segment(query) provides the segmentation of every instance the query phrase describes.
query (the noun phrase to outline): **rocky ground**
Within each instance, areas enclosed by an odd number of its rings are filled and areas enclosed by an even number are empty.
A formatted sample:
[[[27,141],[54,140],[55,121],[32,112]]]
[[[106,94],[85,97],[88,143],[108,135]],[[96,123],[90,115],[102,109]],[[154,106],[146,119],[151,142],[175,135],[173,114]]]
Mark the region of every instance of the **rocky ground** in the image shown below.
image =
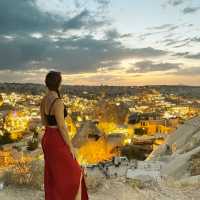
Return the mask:
[[[127,183],[124,183],[124,180],[118,179],[111,179],[105,181],[103,185],[102,185],[95,191],[90,191],[90,200],[147,200],[200,200],[200,194],[199,185],[188,186],[184,186],[176,185],[172,183],[161,184],[156,186],[141,189],[134,187]],[[5,190],[0,191],[0,199],[3,200],[44,200],[44,195],[43,191],[35,190],[24,188],[18,188],[9,186],[3,189]]]
[[[105,177],[101,170],[92,170],[88,171],[86,180],[89,191],[90,200],[200,200],[200,120],[200,116],[199,116],[188,121],[167,138],[166,142],[153,152],[145,162],[137,162],[137,168],[133,167],[130,162],[128,167],[121,166],[118,168],[113,167],[109,168],[110,175]],[[12,171],[1,179],[9,185],[0,190],[0,200],[44,200],[44,190],[28,189],[27,184],[23,184],[23,187],[17,187],[13,184],[21,184],[19,180],[26,180],[27,176],[23,177],[20,173],[17,177]],[[31,177],[35,177],[30,180],[28,185],[34,186],[34,188],[41,188],[42,179],[43,163],[41,159],[40,162],[33,162],[29,169]],[[115,172],[117,172],[117,177],[115,177]],[[107,180],[106,177],[112,177]]]

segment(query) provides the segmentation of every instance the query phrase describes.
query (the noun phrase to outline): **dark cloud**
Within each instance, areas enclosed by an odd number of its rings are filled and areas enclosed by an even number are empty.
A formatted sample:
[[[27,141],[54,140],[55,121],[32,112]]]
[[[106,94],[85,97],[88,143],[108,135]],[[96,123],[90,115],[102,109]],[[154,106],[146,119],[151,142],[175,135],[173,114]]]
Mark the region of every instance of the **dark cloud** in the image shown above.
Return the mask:
[[[191,41],[191,39],[189,38],[185,38],[187,39],[166,39],[162,41],[160,41],[166,45],[166,46],[170,46],[174,48],[177,48],[189,45]]]
[[[55,18],[55,16],[49,15],[51,14],[41,12],[38,8],[34,2],[34,0],[19,0],[21,1],[13,0],[1,0],[0,3],[0,34],[11,34],[27,32],[41,32],[55,29],[61,26],[61,20],[59,17]]]
[[[175,44],[176,43],[178,42],[174,39],[166,39],[162,41],[166,46],[170,46]]]
[[[175,0],[171,1],[171,2],[173,6],[177,6],[183,3],[185,1],[183,0]]]
[[[182,0],[169,0],[168,3],[169,4],[173,6],[177,6],[184,3],[186,1]]]
[[[91,29],[102,26],[106,24],[109,24],[109,22],[104,19],[98,19],[89,12],[89,10],[83,10],[77,15],[76,15],[70,19],[64,22],[63,29],[64,27],[64,31],[73,29],[76,30],[76,29],[78,30],[82,28],[89,29]]]
[[[109,39],[116,39],[121,37],[121,34],[115,29],[111,29],[113,30],[108,30],[106,33],[106,38]]]
[[[191,1],[189,0],[167,0],[165,5],[170,5],[175,7],[180,5],[186,2]]]
[[[126,33],[128,34],[123,34],[122,33],[121,38],[128,38],[134,36],[130,33]]]
[[[188,53],[190,52],[180,52],[182,53],[177,53],[173,54],[173,56],[177,56],[184,57],[190,54]]]
[[[191,54],[188,52],[185,52],[181,53],[177,53],[172,56],[177,56],[186,58],[191,59],[200,59],[200,53],[195,54]]]
[[[127,38],[132,37],[132,34],[130,33],[125,34],[121,34],[115,29],[110,29],[112,30],[107,30],[105,34],[106,34],[106,38],[109,39],[114,39]]]
[[[28,36],[24,36],[26,37],[18,37],[12,41],[0,40],[0,69],[20,69],[20,68],[24,69],[30,67],[32,61],[42,62],[45,58],[44,52],[47,50],[46,49],[50,47],[49,41],[45,39],[35,39]]]
[[[123,47],[121,43],[116,41],[110,40],[99,40],[95,39],[91,36],[81,37],[72,37],[65,39],[61,39],[56,42],[52,42],[47,36],[39,39],[33,38],[29,36],[26,36],[17,38],[13,41],[0,41],[0,58],[1,56],[0,65],[0,69],[20,69],[32,67],[35,68],[39,68],[42,66],[49,68],[53,68],[55,67],[59,69],[70,73],[83,72],[95,71],[99,67],[100,63],[110,61],[110,60],[119,61],[128,58],[146,58],[157,57],[168,54],[167,52],[149,47],[147,48],[135,49],[127,48]]]
[[[198,11],[199,9],[200,11],[200,7],[188,7],[184,8],[182,12],[184,13],[182,14],[192,14]]]
[[[83,10],[81,13],[73,17],[69,20],[64,23],[64,27],[65,31],[67,29],[79,29],[83,27],[84,25],[85,27],[85,22],[89,20],[88,19],[90,16],[90,14],[88,10]]]
[[[68,19],[55,15],[41,11],[38,6],[35,2],[35,0],[21,0],[14,3],[15,0],[1,0],[0,3],[0,34],[17,34],[21,33],[44,32],[51,32],[55,30],[62,29],[66,30],[75,29],[79,29],[84,28],[91,29],[95,28],[100,27],[106,24],[109,24],[109,21],[93,12],[83,8],[81,12]],[[97,3],[101,4],[106,3],[102,1]]]
[[[191,39],[192,42],[196,42],[199,43],[200,41],[200,37],[195,37]]]
[[[157,63],[159,64],[152,62],[154,61],[147,60],[145,61],[138,62],[134,64],[134,67],[133,67],[126,72],[133,73],[142,73],[151,72],[162,71],[175,70],[179,69],[181,64],[179,63]]]
[[[84,28],[89,30],[93,27],[101,27],[106,24],[106,20],[101,21],[101,17],[97,16],[93,13],[81,7],[82,11],[71,18],[64,18],[45,13],[40,10],[35,3],[35,0],[0,0],[0,70],[11,70],[15,71],[26,70],[34,70],[42,68],[53,69],[51,68],[56,68],[70,74],[74,73],[89,72],[94,72],[104,63],[110,64],[104,67],[115,67],[110,65],[115,63],[117,63],[124,59],[131,58],[154,58],[168,54],[168,52],[150,47],[142,48],[127,48],[119,41],[114,39],[118,37],[121,38],[130,36],[130,34],[121,34],[115,29],[106,32],[108,38],[100,39],[95,39],[92,35],[82,36],[72,36],[68,35],[63,38],[64,32],[61,30],[79,30]],[[98,3],[106,6],[109,1],[103,0],[98,0]],[[43,37],[36,38],[30,36],[34,33],[40,33]],[[56,40],[52,40],[51,35],[56,36]],[[58,32],[59,29],[62,33]]]
[[[166,30],[171,31],[176,29],[180,27],[179,26],[171,24],[163,24],[163,25],[152,27],[146,29],[155,30]]]
[[[190,43],[190,41],[186,41],[188,42],[181,43],[177,45],[173,46],[173,48],[177,48],[184,47],[188,46]]]
[[[200,41],[200,37],[190,37],[182,39],[177,37],[175,38],[173,34],[171,35],[169,35],[166,37],[163,38],[167,38],[158,42],[161,43],[162,43],[166,45],[166,46],[170,46],[174,48],[184,47],[188,46],[186,47],[193,45],[191,44],[199,43]]]
[[[195,59],[200,59],[200,53],[196,53],[198,54],[190,54],[185,56],[186,58]]]
[[[93,3],[95,8],[97,8],[96,12],[95,10],[96,14],[99,13],[103,14],[104,13],[108,11],[109,6],[111,2],[111,0],[74,0],[75,6],[77,8],[81,10],[89,9],[88,8],[88,4],[92,3],[91,2]]]

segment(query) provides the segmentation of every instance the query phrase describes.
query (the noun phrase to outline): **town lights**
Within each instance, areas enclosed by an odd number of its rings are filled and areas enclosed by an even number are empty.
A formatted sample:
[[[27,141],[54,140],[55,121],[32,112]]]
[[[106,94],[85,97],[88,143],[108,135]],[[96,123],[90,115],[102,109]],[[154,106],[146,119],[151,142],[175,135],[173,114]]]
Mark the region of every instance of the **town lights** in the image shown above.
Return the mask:
[[[15,140],[22,137],[24,132],[28,128],[29,122],[29,117],[25,115],[25,113],[21,111],[10,111],[6,116],[5,118],[4,129],[7,131],[11,134],[10,136],[12,140]]]

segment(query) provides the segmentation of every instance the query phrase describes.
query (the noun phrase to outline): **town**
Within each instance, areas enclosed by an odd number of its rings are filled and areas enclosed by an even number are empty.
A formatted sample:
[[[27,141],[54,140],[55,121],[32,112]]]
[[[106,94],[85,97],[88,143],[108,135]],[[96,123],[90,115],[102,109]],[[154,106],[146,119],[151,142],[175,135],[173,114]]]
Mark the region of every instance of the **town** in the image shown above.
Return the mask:
[[[194,139],[198,134],[200,106],[200,99],[198,95],[198,87],[187,87],[187,90],[184,86],[138,87],[122,87],[96,86],[92,87],[82,86],[64,86],[62,89],[62,97],[64,102],[67,107],[68,115],[65,119],[69,135],[72,141],[77,139],[80,143],[76,146],[77,158],[79,162],[84,169],[85,175],[91,198],[94,196],[101,196],[101,190],[108,188],[117,190],[118,184],[123,181],[123,186],[130,189],[126,196],[134,195],[130,187],[148,188],[149,184],[153,185],[162,183],[168,175],[172,176],[173,171],[177,173],[183,169],[186,169],[190,179],[199,175],[199,166],[198,156],[191,157],[190,161],[183,159],[184,164],[177,168],[176,164],[170,163],[179,159],[179,156],[172,157],[180,148],[195,148],[198,140]],[[6,185],[27,186],[31,187],[37,190],[37,195],[43,196],[43,164],[44,159],[41,145],[41,141],[45,127],[41,124],[40,111],[40,103],[46,91],[41,85],[27,84],[1,84],[0,108],[0,190],[6,191]],[[188,134],[195,134],[189,139],[184,139]],[[185,147],[180,146],[182,139],[186,143]],[[172,161],[165,158],[168,154]],[[192,180],[186,180],[187,183]],[[122,198],[125,198],[122,192]],[[184,152],[188,150],[180,150]],[[188,163],[189,167],[184,163]],[[183,172],[181,176],[185,176]]]
[[[99,86],[98,93],[94,93],[95,89],[92,87],[88,89],[80,86],[70,91],[63,91],[63,99],[68,109],[68,115],[66,119],[66,123],[69,133],[71,139],[77,138],[81,139],[81,146],[77,148],[78,160],[83,165],[89,165],[111,160],[117,156],[124,156],[129,159],[145,160],[153,150],[163,143],[168,135],[176,130],[185,121],[199,114],[200,112],[200,99],[197,97],[183,97],[172,93],[164,94],[154,88],[126,88],[125,92],[121,89],[116,87],[110,88],[106,86]],[[40,118],[40,102],[46,91],[43,91],[39,94],[26,94],[22,92],[2,91],[0,98],[0,141],[2,148],[1,155],[10,155],[13,147],[19,149],[28,156],[34,152],[35,158],[41,158],[42,154],[39,139],[44,131]],[[118,95],[114,94],[116,89]],[[1,162],[2,165],[7,162]]]

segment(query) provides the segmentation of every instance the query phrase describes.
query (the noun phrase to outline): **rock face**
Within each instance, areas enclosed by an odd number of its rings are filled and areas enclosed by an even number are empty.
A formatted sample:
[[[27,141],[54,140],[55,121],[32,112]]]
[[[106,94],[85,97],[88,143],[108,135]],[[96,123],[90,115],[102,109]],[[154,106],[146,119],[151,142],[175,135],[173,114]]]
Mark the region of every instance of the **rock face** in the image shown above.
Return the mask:
[[[200,171],[199,160],[196,155],[200,154],[200,116],[191,119],[187,121],[176,130],[173,134],[169,135],[165,143],[159,147],[159,148],[152,152],[152,153],[148,158],[148,160],[161,160],[165,162],[165,164],[161,170],[161,174],[164,176],[171,176],[178,179],[184,178],[188,177],[192,175],[198,175],[200,174],[196,173]],[[193,167],[191,167],[192,159],[193,161]],[[194,162],[197,163],[194,167]],[[193,174],[192,172],[193,169]]]
[[[193,155],[191,158],[189,165],[189,169],[191,173],[192,176],[195,176],[200,175],[200,154],[195,154],[197,155]]]
[[[96,108],[95,113],[96,117],[99,121],[99,127],[101,127],[102,131],[106,132],[105,128],[100,124],[102,124],[106,123],[107,124],[112,124],[117,127],[118,125],[122,125],[125,123],[128,113],[129,115],[129,110],[127,105],[124,103],[120,103],[119,105],[112,102],[104,101],[105,100],[101,101],[100,101]]]
[[[83,124],[82,125],[79,129],[77,133],[72,140],[73,143],[75,147],[79,148],[85,144],[87,143],[89,138],[93,138],[97,140],[101,137],[103,136],[103,135],[96,126],[93,122],[89,121],[88,121]]]

